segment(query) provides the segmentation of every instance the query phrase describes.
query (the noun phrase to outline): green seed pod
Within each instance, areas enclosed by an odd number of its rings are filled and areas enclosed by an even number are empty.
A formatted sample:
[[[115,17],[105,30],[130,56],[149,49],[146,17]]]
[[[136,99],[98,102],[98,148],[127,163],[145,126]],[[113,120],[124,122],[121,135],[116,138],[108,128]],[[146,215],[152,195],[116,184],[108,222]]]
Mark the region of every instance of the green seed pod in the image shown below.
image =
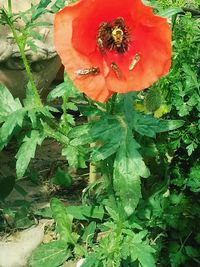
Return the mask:
[[[149,89],[145,96],[144,103],[144,105],[147,111],[152,112],[156,111],[161,105],[162,103],[162,97],[161,92],[156,88],[152,88],[154,89]]]

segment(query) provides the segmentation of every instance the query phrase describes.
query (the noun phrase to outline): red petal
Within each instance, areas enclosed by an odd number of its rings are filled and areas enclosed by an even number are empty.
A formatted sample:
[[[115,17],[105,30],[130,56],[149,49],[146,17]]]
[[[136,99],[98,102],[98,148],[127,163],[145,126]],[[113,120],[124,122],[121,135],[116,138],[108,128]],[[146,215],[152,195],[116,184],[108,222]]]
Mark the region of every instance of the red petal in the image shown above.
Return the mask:
[[[123,79],[119,80],[111,69],[106,79],[108,88],[113,91],[122,93],[130,91],[139,91],[144,89],[150,86],[162,76],[167,73],[170,67],[171,63],[171,32],[170,28],[165,19],[153,16],[153,26],[149,25],[143,25],[143,20],[136,26],[131,27],[133,37],[131,46],[128,52],[122,55],[114,53],[108,53],[106,61],[107,61],[108,66],[112,60],[117,64],[122,73]],[[140,56],[140,59],[133,70],[130,71],[129,68],[130,64],[137,52]],[[150,17],[148,20],[146,17],[145,22],[150,21]]]
[[[104,0],[97,0],[93,1],[89,0],[85,0],[85,5],[80,12],[80,14],[73,22],[73,36],[72,40],[74,48],[76,48],[80,52],[86,55],[89,55],[96,50],[97,46],[96,40],[100,23],[105,22],[110,22],[119,17],[123,17],[127,20],[131,20],[130,7],[132,8],[133,0],[118,1]]]
[[[101,102],[105,102],[112,94],[107,88],[105,84],[105,79],[103,74],[102,57],[99,61],[99,57],[96,53],[89,58],[81,54],[74,49],[71,42],[72,36],[72,23],[74,19],[77,15],[77,8],[81,5],[83,1],[75,5],[69,6],[63,9],[63,10],[56,14],[55,18],[54,27],[54,36],[56,49],[61,58],[63,64],[69,76],[80,91],[85,93],[93,99]],[[93,76],[93,75],[86,77],[79,77],[76,73],[77,70],[93,67],[95,66],[99,67],[101,70],[100,74]]]
[[[171,31],[165,19],[154,15],[151,8],[143,5],[142,0],[125,0],[121,1],[105,0],[81,0],[75,4],[65,8],[56,15],[55,20],[55,42],[56,48],[70,77],[78,88],[92,98],[99,101],[104,102],[112,95],[113,91],[120,92],[137,91],[142,90],[148,87],[160,77],[168,72],[171,62]],[[130,28],[131,42],[127,52],[122,54],[108,50],[105,57],[98,51],[96,41],[99,24],[103,22],[110,22],[118,17],[123,17],[127,26]],[[85,77],[77,77],[75,72],[80,69],[90,68],[91,67],[99,67],[101,72],[98,75]],[[122,78],[118,79],[110,66],[111,62],[115,62],[119,68],[122,74]],[[134,69],[130,71],[129,66],[136,53],[140,53],[140,59]]]

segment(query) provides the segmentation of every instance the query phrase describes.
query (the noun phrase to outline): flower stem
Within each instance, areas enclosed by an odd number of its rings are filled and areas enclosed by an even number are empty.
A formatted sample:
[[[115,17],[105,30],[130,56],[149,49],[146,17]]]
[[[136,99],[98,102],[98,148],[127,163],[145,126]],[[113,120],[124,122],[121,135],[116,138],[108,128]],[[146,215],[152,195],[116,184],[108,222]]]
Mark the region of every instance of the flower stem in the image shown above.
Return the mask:
[[[18,36],[18,35],[14,26],[14,24],[11,19],[9,22],[9,26],[12,32],[14,38],[19,49],[23,62],[26,72],[32,88],[34,96],[35,96],[35,102],[37,106],[42,106],[42,104],[40,96],[38,92],[38,90],[35,84],[35,83],[29,64],[27,58],[25,54],[25,43],[26,37],[24,41],[24,37],[22,34],[23,41],[20,37],[22,36]],[[12,15],[12,11],[11,0],[8,0],[8,6],[10,14],[8,15]]]
[[[9,14],[12,14],[12,0],[8,0],[8,10]]]
[[[111,105],[110,110],[110,114],[113,114],[114,112],[115,106],[117,95],[117,93],[114,93],[111,99]]]

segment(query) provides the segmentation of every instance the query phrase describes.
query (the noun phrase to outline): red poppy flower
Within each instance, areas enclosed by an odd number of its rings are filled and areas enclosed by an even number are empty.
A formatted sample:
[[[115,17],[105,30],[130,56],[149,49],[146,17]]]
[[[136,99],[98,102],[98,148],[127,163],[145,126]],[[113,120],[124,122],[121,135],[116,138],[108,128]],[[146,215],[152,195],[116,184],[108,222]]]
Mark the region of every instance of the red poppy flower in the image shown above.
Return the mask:
[[[139,91],[148,87],[162,76],[168,72],[171,62],[171,31],[166,19],[160,17],[153,14],[152,8],[146,6],[139,0],[81,0],[78,2],[68,6],[56,14],[55,19],[55,44],[57,51],[68,74],[80,91],[97,101],[104,102],[115,92],[123,93],[133,91]]]

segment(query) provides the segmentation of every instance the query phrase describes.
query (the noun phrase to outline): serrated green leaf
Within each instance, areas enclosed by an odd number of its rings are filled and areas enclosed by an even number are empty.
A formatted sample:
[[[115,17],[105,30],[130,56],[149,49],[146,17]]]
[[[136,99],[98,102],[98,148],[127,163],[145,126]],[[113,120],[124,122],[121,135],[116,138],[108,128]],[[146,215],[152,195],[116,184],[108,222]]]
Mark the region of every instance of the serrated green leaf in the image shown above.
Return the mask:
[[[67,260],[71,255],[71,253],[67,246],[66,242],[60,241],[62,240],[58,240],[49,243],[40,245],[33,253],[29,261],[29,266],[32,267],[42,267],[46,266],[51,267],[57,267],[59,266]]]
[[[54,13],[58,12],[59,10],[65,6],[66,2],[66,0],[57,0],[53,6],[51,7],[51,11]]]
[[[121,116],[105,116],[100,119],[100,120],[89,123],[87,125],[79,126],[75,128],[71,131],[69,133],[69,138],[75,139],[71,141],[71,145],[82,145],[97,141],[101,141],[104,143],[110,142],[120,144],[120,143],[124,136],[124,132],[126,131],[122,122],[123,120],[119,117]]]
[[[77,242],[79,236],[76,234],[72,232],[72,223],[73,219],[72,215],[68,214],[66,208],[62,202],[58,199],[56,198],[52,198],[50,204],[51,209],[52,211],[52,215],[53,217],[56,222],[57,228],[57,230],[60,236],[60,239],[69,243],[73,245],[75,245]]]
[[[185,122],[186,121],[180,120],[160,120],[160,126],[158,131],[156,132],[162,132],[171,131],[179,128],[183,126]]]
[[[47,7],[51,2],[51,0],[40,0],[40,1],[33,12],[31,17],[31,21],[34,21],[35,20],[43,14],[47,12]]]
[[[200,165],[198,164],[197,164],[193,166],[190,170],[189,176],[186,184],[186,185],[191,188],[189,189],[193,192],[200,192]]]
[[[138,151],[139,146],[137,142],[132,138],[132,134],[128,132],[125,142],[124,140],[117,152],[116,157],[114,164],[114,171],[113,184],[116,195],[120,197],[121,200],[127,215],[131,215],[134,211],[138,203],[141,196],[141,192],[140,177],[144,177],[145,178],[149,176],[149,172],[143,161],[141,156]]]
[[[38,50],[38,47],[35,45],[33,41],[29,40],[27,40],[26,45],[30,47],[30,48],[35,54]]]
[[[0,85],[0,122],[2,122],[5,117],[10,114],[22,108],[22,106],[18,98],[16,99],[14,99],[12,95],[8,89],[4,86],[1,83]]]
[[[43,122],[41,122],[44,130],[45,135],[49,137],[53,138],[59,142],[66,145],[70,142],[69,141],[68,137],[63,134],[56,129],[57,130],[55,130],[48,125],[47,123]]]
[[[26,97],[23,101],[23,103],[25,107],[30,109],[31,108],[35,107],[37,104],[35,100],[35,96],[33,92],[31,83],[29,81],[26,88]]]
[[[54,88],[56,89],[54,89],[48,94],[47,99],[49,101],[51,101],[59,97],[62,97],[63,95],[67,95],[67,97],[73,97],[78,95],[79,94],[75,87],[73,83],[66,73],[65,72],[64,80],[65,81]]]
[[[95,162],[103,160],[107,158],[116,152],[120,144],[119,142],[113,143],[112,141],[108,143],[107,143],[101,147],[97,149],[95,149],[95,146],[91,154],[91,161]]]
[[[104,215],[104,210],[102,206],[96,206],[98,207],[90,206],[68,206],[70,207],[66,207],[68,213],[72,215],[75,219],[82,220],[89,220],[89,218],[92,218],[102,220]]]
[[[171,7],[165,10],[160,11],[157,15],[162,16],[160,17],[168,18],[172,17],[172,16],[177,14],[181,12],[183,12],[183,10],[181,8],[177,7]]]
[[[62,83],[58,85],[48,94],[47,99],[49,102],[64,95],[65,94],[67,89],[66,90],[66,85],[64,81],[63,83]]]
[[[37,32],[32,30],[30,33],[30,36],[34,38],[33,39],[42,41],[44,37],[40,34]]]
[[[122,255],[124,259],[128,259],[126,258],[131,257],[132,262],[135,262],[137,259],[139,262],[141,267],[156,267],[155,260],[153,256],[153,254],[155,251],[146,241],[142,241],[142,240],[146,235],[146,231],[141,231],[144,233],[139,232],[138,234],[134,234],[131,230],[130,234],[131,232],[130,236],[126,236],[124,239],[124,241],[122,247]]]
[[[16,155],[17,160],[16,165],[17,177],[20,178],[23,176],[26,170],[31,159],[34,158],[37,145],[41,145],[42,141],[44,140],[44,136],[41,136],[40,132],[36,131],[37,130],[32,130],[30,137],[26,136],[23,141],[23,142],[18,151]]]
[[[51,0],[40,0],[39,5],[38,3],[37,8],[46,8],[51,2]]]
[[[79,110],[78,109],[78,107],[72,102],[68,102],[66,105],[67,109],[75,111]]]
[[[145,115],[141,113],[135,112],[134,113],[134,117],[132,123],[132,125],[133,129],[142,135],[144,135],[150,137],[155,137],[157,132],[158,133],[173,130],[181,127],[182,125],[183,127],[184,121],[182,120],[161,120],[153,117],[149,115]]]
[[[82,263],[81,267],[98,267],[99,265],[99,260],[98,262],[96,253],[90,253],[86,258],[84,262]]]
[[[198,145],[194,142],[193,142],[186,147],[188,155],[189,157],[197,147]]]
[[[40,113],[44,115],[44,116],[49,118],[53,118],[53,116],[50,111],[51,110],[55,112],[56,111],[58,110],[51,108],[53,107],[45,106],[43,107],[38,108],[38,113]]]
[[[106,115],[99,120],[91,122],[86,125],[79,126],[74,128],[70,131],[68,137],[74,139],[70,143],[71,147],[81,146],[86,144],[90,144],[94,142],[98,142],[98,146],[94,147],[91,156],[91,160],[96,161],[103,160],[116,152],[125,135],[127,125],[123,118],[119,116],[112,116]]]
[[[39,22],[35,22],[30,24],[29,27],[30,28],[34,28],[44,26],[42,27],[48,26],[52,26],[52,23],[50,22],[45,21],[41,21]]]
[[[113,220],[117,222],[119,221],[119,214],[113,209],[107,206],[105,208],[108,213]]]
[[[198,77],[197,75],[188,64],[184,63],[182,67],[184,72],[185,72],[186,76],[186,81],[187,87],[196,87],[199,91],[199,86]]]
[[[7,116],[5,121],[4,123],[0,129],[0,151],[6,146],[8,142],[10,137],[14,130],[17,125],[21,127],[23,122],[24,117],[26,112],[25,109],[20,109],[13,112],[9,115]]]
[[[95,233],[96,227],[96,222],[91,222],[84,230],[84,232],[82,236],[82,240],[86,242],[86,244],[91,244]]]
[[[87,166],[85,162],[85,155],[87,151],[82,147],[76,147],[69,145],[68,146],[63,148],[62,151],[62,156],[65,156],[68,162],[70,167],[81,168],[86,168]]]

